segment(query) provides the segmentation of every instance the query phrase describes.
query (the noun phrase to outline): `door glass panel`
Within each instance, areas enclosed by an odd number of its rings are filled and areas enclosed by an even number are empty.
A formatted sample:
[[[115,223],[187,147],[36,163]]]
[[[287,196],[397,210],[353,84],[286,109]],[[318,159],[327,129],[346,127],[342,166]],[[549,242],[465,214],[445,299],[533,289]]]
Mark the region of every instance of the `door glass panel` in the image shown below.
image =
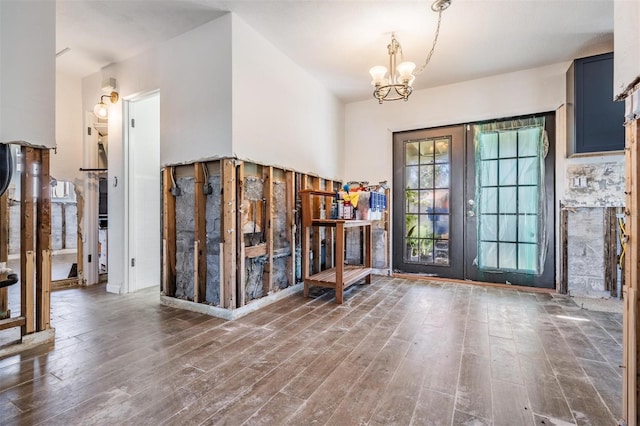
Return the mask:
[[[500,160],[499,163],[498,176],[499,174],[499,185],[502,186],[512,185],[516,185],[517,173],[517,167],[518,159],[509,159],[507,160]]]
[[[430,164],[434,162],[434,140],[425,140],[420,142],[420,164]]]
[[[448,188],[450,180],[449,164],[439,164],[435,166],[435,187],[440,188]]]
[[[517,215],[499,215],[499,241],[508,241],[513,242],[517,241],[516,235],[517,231]]]
[[[544,209],[540,208],[544,201],[544,183],[541,178],[544,174],[544,119],[540,121],[520,128],[513,126],[503,130],[491,125],[477,125],[476,130],[475,148],[476,174],[476,201],[478,248],[478,269],[486,271],[505,271],[540,275],[544,261],[541,255],[543,250],[545,227]]]
[[[420,166],[420,188],[433,188],[434,176],[434,166]]]
[[[412,160],[418,163],[405,164],[405,196],[407,200],[405,214],[405,243],[406,247],[404,261],[429,265],[448,265],[450,256],[448,240],[449,236],[450,216],[449,206],[451,177],[450,172],[450,138],[437,138],[418,141],[405,141],[405,154],[408,161],[410,155]],[[419,155],[413,154],[419,150]]]
[[[409,167],[409,166],[405,169],[406,175],[405,177],[406,181],[406,187],[409,188],[418,188],[419,186],[419,174],[420,168],[416,166]]]
[[[420,145],[419,142],[407,142],[405,149],[405,157],[406,155],[405,161],[406,165],[415,165],[419,164],[419,149]]]

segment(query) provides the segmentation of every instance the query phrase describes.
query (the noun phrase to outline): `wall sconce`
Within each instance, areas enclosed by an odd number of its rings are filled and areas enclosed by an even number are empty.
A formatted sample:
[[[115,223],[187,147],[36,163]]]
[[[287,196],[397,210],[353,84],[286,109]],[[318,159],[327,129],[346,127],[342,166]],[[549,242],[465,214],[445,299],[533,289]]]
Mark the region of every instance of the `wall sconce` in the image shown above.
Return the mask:
[[[100,102],[95,105],[93,111],[95,115],[99,118],[105,119],[108,118],[108,105],[104,101],[105,97],[110,99],[111,103],[115,104],[119,99],[119,94],[113,90],[110,95],[102,95],[100,98]]]

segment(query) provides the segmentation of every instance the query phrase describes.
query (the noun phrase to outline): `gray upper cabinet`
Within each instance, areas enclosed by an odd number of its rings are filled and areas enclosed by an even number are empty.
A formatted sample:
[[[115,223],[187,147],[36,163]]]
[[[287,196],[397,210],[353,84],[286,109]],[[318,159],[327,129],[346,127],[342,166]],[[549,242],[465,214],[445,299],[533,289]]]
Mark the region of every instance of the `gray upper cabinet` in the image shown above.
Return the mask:
[[[613,52],[579,59],[573,62],[567,73],[568,132],[569,154],[575,154],[623,150],[625,142],[624,133],[624,102],[617,102],[613,100]]]

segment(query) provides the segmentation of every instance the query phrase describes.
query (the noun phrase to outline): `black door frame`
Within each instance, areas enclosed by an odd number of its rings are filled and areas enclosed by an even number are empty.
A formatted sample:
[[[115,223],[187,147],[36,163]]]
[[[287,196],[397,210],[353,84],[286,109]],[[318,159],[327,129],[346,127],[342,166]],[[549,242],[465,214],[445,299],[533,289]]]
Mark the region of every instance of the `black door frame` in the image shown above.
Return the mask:
[[[495,283],[510,283],[532,287],[555,288],[556,265],[555,260],[555,112],[549,112],[531,115],[493,120],[487,122],[498,122],[536,117],[545,117],[545,130],[548,136],[549,148],[544,162],[545,170],[545,191],[547,224],[546,229],[546,237],[547,241],[543,273],[538,276],[507,272],[495,272],[479,271],[474,263],[477,253],[477,235],[473,230],[476,226],[476,216],[466,217],[465,224],[467,231],[465,235],[465,278],[474,281],[481,281]],[[471,124],[467,132],[467,161],[466,168],[467,176],[475,176],[474,153],[474,145],[475,135]],[[465,199],[473,199],[475,194],[475,179],[466,179]],[[479,125],[486,122],[474,123]]]
[[[551,111],[516,117],[508,117],[477,122],[398,132],[393,132],[393,202],[393,240],[392,244],[393,250],[392,264],[394,271],[413,273],[430,276],[500,283],[522,281],[528,286],[550,288],[555,288],[556,275],[555,242],[555,137],[555,112]],[[475,256],[470,256],[469,243],[470,228],[475,228],[475,218],[469,219],[466,215],[466,200],[474,194],[475,179],[469,180],[468,176],[475,175],[475,170],[468,160],[474,158],[473,125],[478,124],[541,116],[545,116],[545,129],[548,135],[549,147],[545,162],[545,192],[547,211],[547,235],[546,260],[543,274],[535,279],[522,280],[524,274],[498,273],[490,273],[486,272],[471,274]],[[458,172],[462,173],[461,185],[457,202],[452,198],[450,205],[452,216],[450,226],[455,224],[454,213],[460,217],[462,240],[457,243],[451,238],[451,265],[459,261],[460,268],[445,267],[438,265],[428,266],[404,262],[404,205],[405,201],[404,190],[405,183],[403,143],[409,134],[416,134],[411,139],[419,139],[430,132],[440,132],[444,135],[446,130],[459,127],[462,131],[462,164],[454,164],[454,152],[451,153],[451,176]],[[454,247],[460,247],[459,251],[454,254]],[[451,189],[455,189],[452,180]]]
[[[446,278],[463,279],[464,275],[464,211],[463,207],[464,197],[464,173],[460,173],[465,168],[465,125],[452,125],[427,129],[399,132],[393,133],[393,164],[394,168],[393,185],[393,212],[402,211],[401,215],[393,214],[393,265],[394,269],[401,265],[403,272],[415,273]],[[418,263],[409,263],[404,261],[405,248],[404,240],[405,182],[405,171],[404,142],[410,140],[435,139],[451,136],[450,153],[450,195],[449,207],[450,211],[449,224],[449,265],[426,265]]]

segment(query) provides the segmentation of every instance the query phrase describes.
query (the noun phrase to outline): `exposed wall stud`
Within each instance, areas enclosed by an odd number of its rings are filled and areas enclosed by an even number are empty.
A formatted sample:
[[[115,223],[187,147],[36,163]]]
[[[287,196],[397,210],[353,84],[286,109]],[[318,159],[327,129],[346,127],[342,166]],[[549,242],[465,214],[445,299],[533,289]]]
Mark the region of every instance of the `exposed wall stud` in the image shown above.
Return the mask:
[[[166,296],[174,296],[176,288],[176,205],[174,194],[172,194],[173,182],[172,175],[173,171],[173,167],[166,167],[163,172],[163,273],[163,290]]]
[[[36,221],[38,229],[36,247],[36,279],[35,283],[36,309],[36,331],[42,331],[50,328],[50,299],[51,277],[51,196],[50,177],[49,168],[50,154],[48,149],[38,150],[37,156],[40,169],[39,184],[39,192],[36,205],[37,211]]]
[[[36,152],[34,148],[28,147],[22,147],[23,169],[21,176],[21,243],[20,247],[21,269],[20,279],[21,281],[21,314],[25,319],[25,324],[22,328],[22,335],[33,333],[35,329],[34,300],[35,295],[34,280],[34,252],[35,248],[34,240],[35,234],[34,199],[36,194],[34,194],[36,159]]]
[[[207,196],[205,192],[207,185],[204,169],[207,163],[194,163],[194,218],[195,222],[194,237],[195,248],[194,255],[194,266],[196,267],[194,275],[194,301],[199,302],[205,302],[207,278],[207,249],[206,226],[206,202]]]
[[[226,231],[221,234],[223,238],[224,276],[222,280],[221,293],[221,304],[224,308],[233,309],[237,308],[236,301],[236,297],[237,287],[236,283],[237,273],[236,250],[237,246],[236,215],[237,186],[236,177],[236,161],[232,159],[226,159],[222,161],[223,191],[223,224],[222,229]]]
[[[244,231],[247,219],[247,214],[250,212],[245,211],[246,206],[245,201],[245,166],[244,162],[240,162],[237,166],[236,177],[237,175],[237,182],[235,186],[237,209],[237,223],[238,231],[236,235],[237,239],[237,276],[238,288],[237,292],[238,306],[244,306],[246,303],[246,257],[249,255],[246,253],[245,244]]]

